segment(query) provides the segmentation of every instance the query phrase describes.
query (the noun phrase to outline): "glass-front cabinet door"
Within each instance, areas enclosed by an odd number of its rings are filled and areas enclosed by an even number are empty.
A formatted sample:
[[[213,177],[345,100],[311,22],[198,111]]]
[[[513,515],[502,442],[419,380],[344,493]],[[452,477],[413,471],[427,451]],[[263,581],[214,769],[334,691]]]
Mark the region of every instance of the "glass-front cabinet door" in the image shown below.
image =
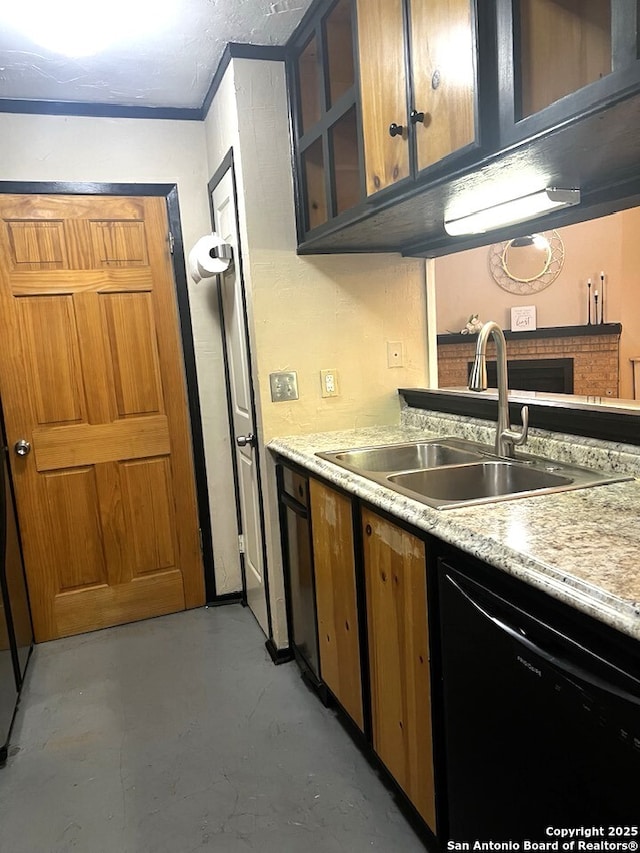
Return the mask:
[[[326,3],[301,35],[289,66],[290,82],[293,89],[293,127],[296,157],[296,191],[298,210],[298,242],[303,244],[307,233],[321,227],[362,201],[361,148],[355,80],[354,41],[354,16],[352,0],[335,0]]]
[[[638,0],[498,0],[498,39],[500,58],[501,137],[505,144],[528,136],[590,111],[594,107],[637,89],[640,83],[638,43]]]

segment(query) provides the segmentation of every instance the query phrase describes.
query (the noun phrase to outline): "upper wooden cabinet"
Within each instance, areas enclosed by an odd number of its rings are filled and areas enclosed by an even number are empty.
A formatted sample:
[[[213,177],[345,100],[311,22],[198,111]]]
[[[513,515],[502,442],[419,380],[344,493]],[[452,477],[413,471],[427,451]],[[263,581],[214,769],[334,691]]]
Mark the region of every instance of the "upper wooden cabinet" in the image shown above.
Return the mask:
[[[358,48],[367,194],[371,195],[465,150],[476,142],[476,44],[473,0],[357,0]]]
[[[299,238],[357,205],[363,196],[362,183],[358,110],[354,71],[353,0],[335,0],[321,5],[321,10],[303,30],[296,44],[289,67],[289,77],[293,99],[293,122]]]
[[[502,0],[497,0],[497,13],[500,79],[501,141],[506,144],[556,126],[567,119],[576,118],[607,100],[637,88],[640,83],[640,64],[638,60],[638,0]]]

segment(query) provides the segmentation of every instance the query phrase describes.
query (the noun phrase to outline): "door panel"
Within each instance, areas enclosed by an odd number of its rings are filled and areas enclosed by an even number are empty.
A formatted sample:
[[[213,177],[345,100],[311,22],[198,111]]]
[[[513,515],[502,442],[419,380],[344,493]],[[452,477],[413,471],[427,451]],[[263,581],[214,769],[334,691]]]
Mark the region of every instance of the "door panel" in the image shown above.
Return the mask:
[[[67,196],[5,196],[0,197],[0,335],[7,344],[0,366],[0,376],[9,446],[24,437],[34,448],[28,456],[11,458],[37,641],[204,604],[204,590],[184,378],[172,270],[167,245],[168,229],[164,199]]]
[[[239,242],[237,230],[233,178],[233,172],[228,170],[212,193],[216,233],[233,247],[235,261],[228,271],[219,277],[224,325],[224,331],[228,360],[229,382],[234,437],[256,435],[251,390],[251,381],[243,289],[239,268]],[[243,447],[234,446],[241,515],[245,549],[244,559],[246,594],[248,604],[266,635],[270,635],[263,551],[263,529],[260,499],[260,477],[257,460],[257,451],[250,442]]]
[[[418,4],[411,4],[411,43],[415,109],[425,113],[425,121],[416,123],[417,165],[420,171],[475,141],[476,135],[474,111],[475,107],[474,40],[472,17],[472,5],[470,0],[423,0]]]
[[[407,141],[407,83],[405,62],[403,0],[357,0],[357,11],[360,72],[360,89],[365,159],[367,196],[372,194],[409,176],[409,147]],[[391,122],[403,126],[404,134],[392,137],[389,131]]]

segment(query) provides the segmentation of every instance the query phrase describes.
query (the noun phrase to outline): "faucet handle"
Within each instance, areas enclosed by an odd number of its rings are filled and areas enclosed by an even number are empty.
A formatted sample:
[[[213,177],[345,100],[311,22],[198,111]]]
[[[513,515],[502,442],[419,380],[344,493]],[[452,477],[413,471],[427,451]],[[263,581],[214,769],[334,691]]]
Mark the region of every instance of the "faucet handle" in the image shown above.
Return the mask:
[[[504,430],[502,434],[505,439],[513,446],[520,446],[526,443],[528,436],[529,414],[528,406],[524,405],[521,410],[522,429],[519,433],[511,429]]]

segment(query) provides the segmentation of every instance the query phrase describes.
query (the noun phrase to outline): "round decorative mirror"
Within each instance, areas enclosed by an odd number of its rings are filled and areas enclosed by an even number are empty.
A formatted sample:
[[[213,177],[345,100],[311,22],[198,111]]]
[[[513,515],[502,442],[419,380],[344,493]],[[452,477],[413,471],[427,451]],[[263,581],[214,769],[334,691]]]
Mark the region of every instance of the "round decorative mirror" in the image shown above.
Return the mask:
[[[558,232],[554,230],[517,238],[492,245],[489,254],[489,264],[491,275],[499,286],[510,293],[525,295],[539,292],[549,286],[561,272],[564,261],[564,247]]]

